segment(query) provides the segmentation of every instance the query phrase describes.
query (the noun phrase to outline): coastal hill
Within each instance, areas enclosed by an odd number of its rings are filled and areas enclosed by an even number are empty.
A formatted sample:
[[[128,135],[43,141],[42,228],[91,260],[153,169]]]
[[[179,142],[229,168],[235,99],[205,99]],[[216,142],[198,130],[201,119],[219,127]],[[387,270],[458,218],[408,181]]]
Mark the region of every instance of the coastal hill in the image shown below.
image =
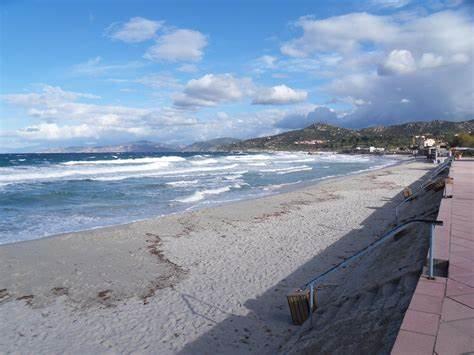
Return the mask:
[[[305,128],[286,132],[271,136],[242,140],[226,137],[197,142],[183,146],[169,145],[145,140],[117,145],[91,146],[80,146],[48,149],[43,153],[85,153],[126,152],[143,153],[166,152],[200,152],[270,150],[303,150],[326,149],[339,150],[373,146],[394,149],[401,148],[406,150],[412,143],[412,137],[416,135],[422,135],[446,142],[453,142],[456,134],[464,134],[471,138],[474,131],[474,120],[458,122],[436,120],[424,122],[412,122],[398,125],[369,127],[357,130],[339,127],[323,123],[315,123]]]
[[[196,142],[185,147],[180,151],[187,152],[209,152],[220,151],[225,150],[225,147],[234,144],[238,144],[241,140],[235,138],[225,137],[224,138],[220,138],[203,141]]]
[[[302,129],[286,132],[272,136],[251,139],[232,144],[226,147],[227,150],[295,150],[318,149],[349,149],[357,147],[366,147],[373,146],[391,149],[404,149],[412,145],[412,136],[421,135],[443,141],[452,142],[457,134],[474,132],[474,120],[458,122],[436,120],[424,122],[412,122],[398,125],[370,127],[356,130],[338,127],[323,123],[316,123]]]

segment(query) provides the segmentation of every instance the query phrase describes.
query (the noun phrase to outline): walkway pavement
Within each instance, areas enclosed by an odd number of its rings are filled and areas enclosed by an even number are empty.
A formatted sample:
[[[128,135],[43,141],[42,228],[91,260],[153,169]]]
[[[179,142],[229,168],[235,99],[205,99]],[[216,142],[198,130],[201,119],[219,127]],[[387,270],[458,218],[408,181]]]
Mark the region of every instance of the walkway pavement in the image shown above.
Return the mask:
[[[462,160],[453,162],[449,175],[452,179],[452,183],[447,184],[446,195],[453,198],[443,198],[437,219],[443,221],[445,225],[435,228],[435,237],[434,256],[439,261],[448,261],[449,265],[447,277],[441,277],[437,276],[435,280],[428,280],[425,276],[421,276],[409,307],[406,313],[399,333],[392,351],[392,355],[425,354],[449,355],[454,354],[474,354],[474,160]]]

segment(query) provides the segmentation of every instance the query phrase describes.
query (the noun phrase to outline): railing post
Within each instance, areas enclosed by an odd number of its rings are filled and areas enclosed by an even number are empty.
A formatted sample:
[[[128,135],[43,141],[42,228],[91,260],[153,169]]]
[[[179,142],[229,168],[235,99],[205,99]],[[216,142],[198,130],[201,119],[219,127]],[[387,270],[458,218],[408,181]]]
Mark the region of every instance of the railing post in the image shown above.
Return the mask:
[[[434,274],[434,231],[435,225],[433,224],[431,224],[430,238],[429,247],[429,274],[428,279],[432,280],[435,279]]]
[[[310,318],[310,322],[311,328],[313,325],[313,312],[314,294],[314,283],[313,281],[310,285],[310,298],[309,302],[310,304],[309,308],[310,312],[309,316]]]

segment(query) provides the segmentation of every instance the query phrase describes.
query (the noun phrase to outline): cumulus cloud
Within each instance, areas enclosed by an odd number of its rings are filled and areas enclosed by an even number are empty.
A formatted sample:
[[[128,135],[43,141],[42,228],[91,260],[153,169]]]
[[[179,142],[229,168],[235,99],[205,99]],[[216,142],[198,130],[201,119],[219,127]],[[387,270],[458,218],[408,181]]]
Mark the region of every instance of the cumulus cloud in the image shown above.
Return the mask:
[[[282,45],[281,50],[282,53],[293,57],[306,57],[312,54],[320,52],[346,52],[356,50],[365,42],[381,43],[396,38],[399,30],[393,21],[386,17],[373,15],[366,13],[353,13],[345,15],[333,17],[327,19],[317,20],[311,17],[302,17],[296,22],[296,26],[303,30],[303,34],[300,38],[294,39]]]
[[[432,53],[423,53],[419,63],[420,68],[435,68],[443,64],[443,60],[442,56],[439,56]]]
[[[178,29],[170,32],[170,33],[163,35],[157,39],[156,44],[148,49],[144,56],[147,59],[154,61],[159,61],[163,60],[172,61],[199,61],[203,55],[203,50],[207,45],[207,37],[198,31],[186,29]]]
[[[316,75],[320,78],[325,78],[326,83],[319,89],[339,102],[350,96],[368,104],[358,105],[356,101],[350,102],[351,107],[344,119],[347,125],[355,126],[397,123],[402,121],[441,119],[457,120],[473,118],[474,89],[472,84],[474,43],[472,39],[472,17],[466,9],[448,10],[428,14],[420,12],[404,18],[397,14],[382,16],[364,13],[354,13],[322,19],[316,19],[308,16],[300,18],[294,25],[302,31],[301,35],[282,44],[280,51],[287,56],[286,62],[300,60],[300,65],[292,66],[293,70]],[[330,56],[338,60],[333,64],[319,60],[324,56]],[[279,65],[286,60],[278,60]]]
[[[17,132],[19,136],[30,139],[51,140],[75,138],[100,137],[113,133],[120,133],[136,135],[149,135],[164,127],[182,127],[196,124],[196,119],[174,109],[165,107],[160,109],[131,107],[118,105],[103,105],[81,101],[85,99],[98,99],[96,95],[66,91],[58,87],[44,86],[40,92],[4,95],[2,99],[9,104],[23,110],[33,119],[39,120],[39,124],[33,124]]]
[[[140,17],[132,17],[128,22],[124,23],[117,23],[113,24],[107,28],[105,32],[107,36],[115,40],[119,40],[128,43],[136,43],[145,41],[154,38],[158,29],[162,28],[163,22],[150,20]]]
[[[182,93],[176,94],[174,97],[174,105],[179,107],[188,108],[195,108],[201,106],[214,106],[219,103],[237,101],[246,95],[252,84],[250,79],[245,78],[241,79],[237,78],[230,74],[206,74],[200,78],[190,80],[186,85]]]
[[[234,102],[248,98],[252,98],[252,104],[265,105],[277,105],[298,103],[306,100],[308,93],[303,90],[296,90],[284,85],[280,85],[272,87],[262,87],[256,88],[254,82],[249,78],[240,78],[236,77],[231,74],[207,74],[197,79],[190,80],[185,86],[182,92],[173,95],[174,105],[181,108],[188,109],[195,109],[199,107],[209,107],[224,103]]]
[[[290,104],[304,101],[307,99],[308,93],[303,90],[296,90],[289,87],[285,85],[280,85],[267,88],[263,88],[258,91],[255,96],[252,102],[253,104],[268,105],[273,105]]]
[[[379,67],[378,71],[380,75],[405,74],[412,72],[416,70],[416,64],[414,59],[410,51],[406,50],[394,50],[390,52],[390,53],[384,63]]]
[[[339,123],[338,117],[336,112],[328,107],[320,106],[309,112],[297,113],[289,113],[284,116],[281,120],[275,123],[275,127],[279,128],[288,129],[298,129],[307,127],[317,122],[321,122],[331,124],[335,124]]]

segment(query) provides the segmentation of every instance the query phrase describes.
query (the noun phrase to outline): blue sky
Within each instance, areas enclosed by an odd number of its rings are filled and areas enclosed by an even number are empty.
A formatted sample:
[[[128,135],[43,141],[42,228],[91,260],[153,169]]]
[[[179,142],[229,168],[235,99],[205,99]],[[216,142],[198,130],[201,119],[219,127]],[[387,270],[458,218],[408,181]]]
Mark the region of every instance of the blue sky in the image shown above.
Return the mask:
[[[407,0],[331,1],[23,1],[8,0],[0,4],[0,57],[0,151],[30,151],[57,146],[111,144],[143,139],[178,144],[225,136],[244,138],[278,133],[285,130],[304,127],[317,120],[352,127],[435,119],[463,120],[473,118],[473,3],[451,0],[418,2]]]

